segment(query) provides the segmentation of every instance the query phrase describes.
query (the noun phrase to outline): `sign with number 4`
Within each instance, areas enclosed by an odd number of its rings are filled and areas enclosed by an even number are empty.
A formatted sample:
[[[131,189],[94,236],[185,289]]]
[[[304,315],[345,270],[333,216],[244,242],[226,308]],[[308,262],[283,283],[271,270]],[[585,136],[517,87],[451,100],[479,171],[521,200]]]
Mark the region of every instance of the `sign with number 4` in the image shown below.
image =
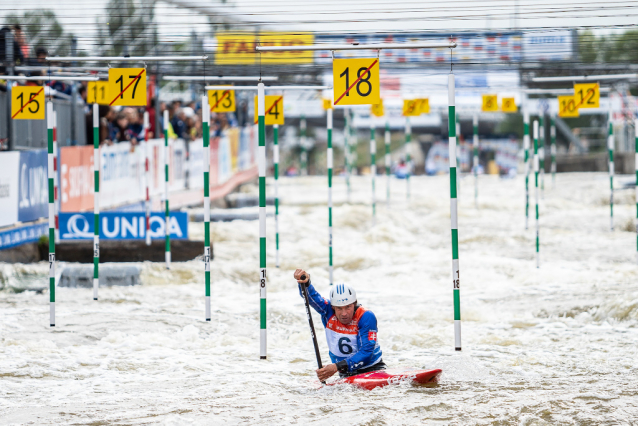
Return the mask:
[[[145,68],[109,68],[108,93],[108,104],[112,106],[147,106],[147,82],[146,84],[147,74]]]
[[[284,125],[284,116],[283,95],[265,95],[265,125]],[[258,122],[258,98],[256,95],[254,98],[255,107],[254,110],[255,124],[259,123]]]

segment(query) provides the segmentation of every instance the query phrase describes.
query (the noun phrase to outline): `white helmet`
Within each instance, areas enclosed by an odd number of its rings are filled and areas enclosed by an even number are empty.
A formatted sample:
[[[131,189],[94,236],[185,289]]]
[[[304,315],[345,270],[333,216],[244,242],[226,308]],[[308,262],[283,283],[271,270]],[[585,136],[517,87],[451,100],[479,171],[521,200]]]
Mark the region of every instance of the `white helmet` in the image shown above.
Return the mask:
[[[348,285],[341,283],[343,284],[338,284],[333,287],[330,292],[330,301],[332,306],[340,307],[349,305],[357,301],[356,293],[354,289]]]

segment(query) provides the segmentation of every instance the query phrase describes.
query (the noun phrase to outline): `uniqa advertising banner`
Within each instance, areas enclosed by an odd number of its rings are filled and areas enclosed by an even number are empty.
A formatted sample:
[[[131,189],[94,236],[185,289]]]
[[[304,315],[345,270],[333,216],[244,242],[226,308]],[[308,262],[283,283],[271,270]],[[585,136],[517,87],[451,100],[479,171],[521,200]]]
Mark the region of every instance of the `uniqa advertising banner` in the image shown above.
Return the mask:
[[[100,238],[115,240],[144,240],[146,235],[145,212],[101,212],[100,217]],[[61,213],[59,218],[60,222],[60,240],[92,239],[94,235],[94,214],[88,213]],[[172,239],[188,239],[188,214],[184,212],[171,212],[169,218],[170,235]],[[152,239],[161,239],[165,237],[165,220],[164,213],[151,213],[150,222],[150,231]]]

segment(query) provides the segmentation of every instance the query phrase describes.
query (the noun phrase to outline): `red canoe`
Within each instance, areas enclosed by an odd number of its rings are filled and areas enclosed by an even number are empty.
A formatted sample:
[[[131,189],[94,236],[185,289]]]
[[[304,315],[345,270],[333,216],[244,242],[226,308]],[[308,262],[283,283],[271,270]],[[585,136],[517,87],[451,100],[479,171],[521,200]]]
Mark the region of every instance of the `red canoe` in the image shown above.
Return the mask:
[[[383,370],[376,371],[343,378],[328,385],[343,384],[351,384],[367,390],[371,390],[377,387],[381,387],[393,384],[398,384],[404,382],[408,382],[414,384],[420,384],[437,383],[439,375],[443,371],[440,369],[432,370],[415,370],[398,373],[393,373]]]

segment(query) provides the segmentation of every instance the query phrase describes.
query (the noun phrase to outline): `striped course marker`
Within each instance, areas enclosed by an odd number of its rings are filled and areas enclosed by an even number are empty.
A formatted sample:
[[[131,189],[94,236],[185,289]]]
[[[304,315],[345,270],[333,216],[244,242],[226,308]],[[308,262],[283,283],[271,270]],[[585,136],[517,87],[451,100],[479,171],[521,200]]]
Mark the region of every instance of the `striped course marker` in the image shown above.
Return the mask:
[[[48,191],[49,209],[48,213],[49,229],[49,283],[50,305],[50,326],[55,327],[55,291],[56,287],[55,270],[55,218],[54,195],[54,159],[53,134],[54,122],[53,105],[50,100],[47,104],[47,126],[48,148]]]
[[[455,151],[457,168],[456,174],[457,192],[457,198],[460,197],[460,182],[462,174],[461,167],[459,152],[460,152],[460,144],[458,140],[462,137],[461,131],[460,120],[457,113],[455,117],[456,126],[455,131],[456,129],[455,137],[457,138]]]
[[[551,137],[550,143],[551,165],[552,183],[555,187],[556,163],[556,155],[557,151],[556,142],[556,134],[555,119],[553,115],[550,118],[550,139]]]
[[[411,125],[409,117],[406,117],[405,128],[405,141],[404,146],[406,166],[408,168],[408,172],[406,177],[406,181],[407,191],[406,196],[409,201],[410,198],[410,180],[411,168],[410,164],[411,160],[409,150],[409,145],[411,141]]]
[[[148,140],[150,124],[149,123],[149,115],[148,111],[144,111],[144,129],[145,151],[145,184],[146,188],[145,201],[145,230],[146,246],[151,246],[150,217],[151,210],[150,195],[150,169],[149,165],[150,161],[149,154],[150,150]]]
[[[536,263],[538,269],[540,267],[539,238],[539,170],[540,166],[539,161],[539,123],[536,119],[534,122],[533,134],[534,140],[534,161],[535,183],[535,203],[536,225]]]
[[[329,279],[330,285],[333,285],[333,236],[332,211],[333,207],[332,194],[333,160],[332,134],[333,128],[333,110],[328,108],[327,113],[327,163],[328,185],[328,212],[329,218],[328,222],[329,246]]]
[[[475,113],[473,117],[473,166],[475,182],[475,207],[478,208],[478,179],[479,157],[479,147],[478,124],[478,114]]]
[[[614,193],[613,181],[614,175],[614,138],[613,129],[612,114],[609,110],[608,119],[609,126],[608,141],[609,165],[610,191],[610,228],[612,232],[614,229],[613,215]]]
[[[636,232],[637,240],[636,238],[637,244],[637,262],[638,260],[638,117],[634,118],[635,136],[635,160],[636,182],[635,190],[636,206]]]
[[[451,222],[452,252],[452,268],[453,288],[455,351],[461,351],[461,323],[460,300],[460,282],[458,236],[457,190],[457,183],[456,130],[455,91],[455,81],[454,74],[450,73],[448,79],[448,96],[449,108],[448,112],[449,132],[449,151],[450,173],[450,200]]]
[[[98,301],[99,273],[99,264],[100,252],[99,248],[100,218],[99,190],[100,184],[100,161],[99,138],[99,106],[95,103],[93,106],[93,129],[94,151],[94,233],[93,256],[94,266],[93,289],[93,299]]]
[[[164,149],[165,189],[164,193],[165,199],[165,257],[166,269],[170,269],[171,260],[170,241],[170,221],[169,198],[169,148],[168,125],[169,117],[168,110],[164,110],[164,140],[165,142]]]
[[[302,115],[300,121],[300,134],[301,156],[301,175],[305,176],[308,175],[308,155],[306,147],[306,120],[304,115]]]
[[[59,239],[59,192],[58,169],[58,156],[57,133],[57,112],[53,110],[53,149],[54,159],[53,163],[54,179],[54,197],[55,219],[55,243],[58,244],[60,240]]]
[[[276,268],[280,268],[279,251],[279,228],[278,224],[279,208],[278,188],[279,168],[279,154],[278,135],[279,125],[274,123],[273,128],[273,139],[274,143],[273,148],[274,175],[275,215],[275,225],[276,247]]]
[[[545,163],[545,126],[544,113],[542,113],[539,118],[540,119],[539,128],[540,135],[539,136],[539,149],[540,171],[541,198],[544,199],[544,185]]]
[[[202,119],[203,149],[204,153],[203,158],[204,164],[203,171],[204,193],[204,219],[205,245],[204,249],[205,275],[205,317],[206,321],[211,321],[211,305],[210,298],[211,292],[210,259],[211,255],[210,246],[210,198],[209,191],[210,187],[209,183],[210,159],[210,150],[209,146],[210,132],[209,126],[210,112],[207,95],[202,95]]]
[[[391,180],[390,176],[391,160],[390,151],[391,135],[389,127],[389,123],[386,119],[385,132],[385,165],[387,188],[387,192],[386,196],[387,200],[387,204],[388,210],[390,207],[390,186]]]
[[[258,136],[259,140],[258,157],[259,185],[259,226],[260,248],[260,269],[259,273],[260,283],[260,359],[267,359],[267,339],[266,316],[266,282],[267,278],[266,269],[266,158],[265,135],[265,88],[263,82],[258,82]]]
[[[529,151],[530,147],[529,122],[529,113],[525,108],[524,113],[524,134],[523,138],[524,150],[525,178],[525,229],[528,230],[529,214],[529,185],[530,163],[530,155]]]
[[[374,227],[376,220],[376,203],[375,190],[376,168],[376,135],[374,123],[371,116],[370,137],[370,153],[371,157],[370,168],[372,188],[372,224]]]
[[[346,109],[344,112],[345,123],[344,136],[344,163],[345,175],[347,191],[347,202],[350,203],[351,199],[350,174],[351,175],[350,149],[351,141],[351,117],[350,110]]]

